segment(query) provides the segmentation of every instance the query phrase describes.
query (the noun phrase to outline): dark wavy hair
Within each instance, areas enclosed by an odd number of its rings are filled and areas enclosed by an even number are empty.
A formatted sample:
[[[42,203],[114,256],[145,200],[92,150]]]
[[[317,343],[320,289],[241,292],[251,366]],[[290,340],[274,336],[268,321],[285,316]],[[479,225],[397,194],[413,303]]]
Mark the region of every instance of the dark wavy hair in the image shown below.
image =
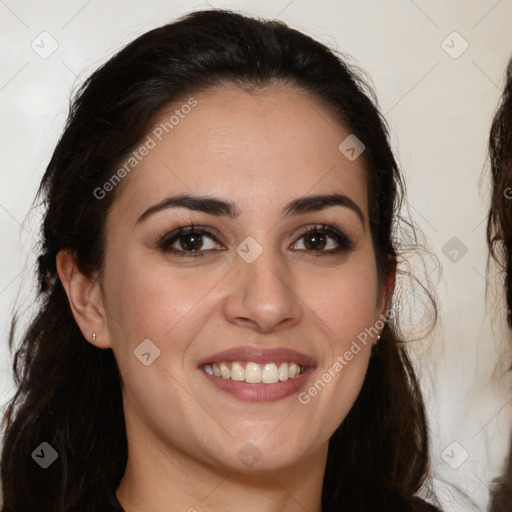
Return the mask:
[[[56,268],[56,253],[67,248],[75,253],[79,269],[86,275],[95,275],[101,267],[105,249],[105,220],[116,195],[115,190],[99,201],[93,199],[93,191],[102,186],[145,136],[161,111],[182,97],[219,85],[233,85],[248,91],[274,84],[287,84],[329,107],[347,129],[363,142],[372,240],[379,279],[395,272],[400,255],[393,235],[406,189],[390,146],[387,126],[376,105],[373,91],[341,54],[278,21],[263,20],[224,10],[197,11],[139,36],[96,71],[85,82],[74,98],[65,128],[44,175],[38,193],[45,207],[41,251],[38,260],[38,311],[23,335],[13,363],[17,391],[7,407],[4,419],[5,433],[1,465],[3,512],[47,511],[52,512],[123,511],[115,495],[127,463],[127,441],[122,403],[121,378],[112,349],[99,349],[85,340],[74,319]],[[395,317],[386,323],[376,352],[372,355],[364,384],[354,406],[330,439],[321,503],[325,511],[406,511],[438,510],[417,496],[428,487],[429,443],[425,409],[418,382],[398,327]],[[30,455],[45,440],[58,451],[58,460],[43,471]],[[13,351],[16,317],[12,325],[9,344]],[[435,301],[429,292],[434,314],[438,316]]]
[[[501,100],[492,122],[489,140],[489,152],[492,182],[491,205],[489,211],[487,226],[487,240],[491,256],[501,269],[503,277],[507,308],[506,316],[508,325],[512,330],[512,59],[508,65],[504,90]],[[512,435],[510,442],[511,449],[503,475],[495,481],[491,493],[491,512],[510,512],[512,508]]]

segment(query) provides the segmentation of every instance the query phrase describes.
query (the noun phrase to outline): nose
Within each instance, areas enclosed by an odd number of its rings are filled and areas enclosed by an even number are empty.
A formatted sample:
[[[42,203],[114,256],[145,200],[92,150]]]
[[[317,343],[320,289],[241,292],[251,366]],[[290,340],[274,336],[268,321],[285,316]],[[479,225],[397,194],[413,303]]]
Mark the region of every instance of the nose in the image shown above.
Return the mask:
[[[249,263],[238,257],[235,262],[236,268],[231,274],[231,282],[230,291],[224,305],[224,313],[229,322],[255,330],[260,333],[267,333],[298,324],[302,318],[304,309],[298,291],[294,289],[293,274],[281,256],[269,250],[264,250],[257,259]]]

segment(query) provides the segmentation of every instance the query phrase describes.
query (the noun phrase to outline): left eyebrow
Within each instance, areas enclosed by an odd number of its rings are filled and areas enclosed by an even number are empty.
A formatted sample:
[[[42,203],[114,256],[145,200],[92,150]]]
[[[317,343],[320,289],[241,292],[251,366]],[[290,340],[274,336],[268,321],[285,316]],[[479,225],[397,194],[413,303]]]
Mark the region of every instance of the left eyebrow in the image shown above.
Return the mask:
[[[306,196],[301,198],[296,199],[289,203],[283,210],[283,217],[285,218],[293,215],[322,210],[334,206],[340,206],[348,208],[354,211],[362,222],[363,226],[365,225],[365,218],[359,206],[349,197],[343,194],[333,193],[335,194]]]
[[[169,197],[150,207],[140,215],[136,222],[139,223],[156,213],[163,210],[173,208],[182,208],[206,213],[217,216],[227,216],[234,219],[240,215],[240,211],[233,202],[212,197],[198,196],[190,194],[182,194]],[[320,211],[333,206],[339,206],[348,208],[355,212],[364,226],[365,224],[365,218],[359,206],[350,198],[343,194],[333,193],[335,194],[305,196],[292,201],[282,209],[282,215],[283,218],[310,212]]]

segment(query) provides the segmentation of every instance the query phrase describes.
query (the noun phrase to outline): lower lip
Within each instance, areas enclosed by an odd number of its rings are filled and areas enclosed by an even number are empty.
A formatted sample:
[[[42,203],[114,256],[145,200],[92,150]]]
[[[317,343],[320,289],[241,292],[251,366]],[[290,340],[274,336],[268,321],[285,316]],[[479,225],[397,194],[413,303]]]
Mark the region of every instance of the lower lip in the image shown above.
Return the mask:
[[[303,387],[311,372],[312,368],[307,368],[301,375],[284,381],[271,384],[257,383],[248,383],[244,381],[234,381],[231,379],[226,379],[208,374],[201,369],[201,373],[215,386],[222,391],[229,393],[242,400],[253,402],[275,402],[283,399],[298,392]]]

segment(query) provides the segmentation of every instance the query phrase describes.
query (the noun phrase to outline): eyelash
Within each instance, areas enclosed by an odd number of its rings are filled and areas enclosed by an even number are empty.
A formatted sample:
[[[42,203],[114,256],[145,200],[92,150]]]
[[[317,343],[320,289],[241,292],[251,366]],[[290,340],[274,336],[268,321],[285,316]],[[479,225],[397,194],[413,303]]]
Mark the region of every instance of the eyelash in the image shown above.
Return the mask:
[[[163,252],[168,252],[186,257],[203,257],[204,253],[213,249],[193,251],[187,251],[175,249],[170,247],[175,241],[184,236],[191,235],[207,236],[213,239],[216,243],[220,243],[218,240],[219,235],[209,229],[196,226],[192,223],[188,226],[182,226],[170,233],[168,233],[161,237],[158,243],[158,249]],[[297,241],[310,234],[317,234],[327,235],[334,239],[338,245],[337,248],[326,251],[320,251],[300,249],[300,251],[307,252],[314,257],[340,254],[346,252],[352,252],[355,248],[355,243],[350,237],[332,226],[323,224],[316,225],[303,230],[298,235]]]

